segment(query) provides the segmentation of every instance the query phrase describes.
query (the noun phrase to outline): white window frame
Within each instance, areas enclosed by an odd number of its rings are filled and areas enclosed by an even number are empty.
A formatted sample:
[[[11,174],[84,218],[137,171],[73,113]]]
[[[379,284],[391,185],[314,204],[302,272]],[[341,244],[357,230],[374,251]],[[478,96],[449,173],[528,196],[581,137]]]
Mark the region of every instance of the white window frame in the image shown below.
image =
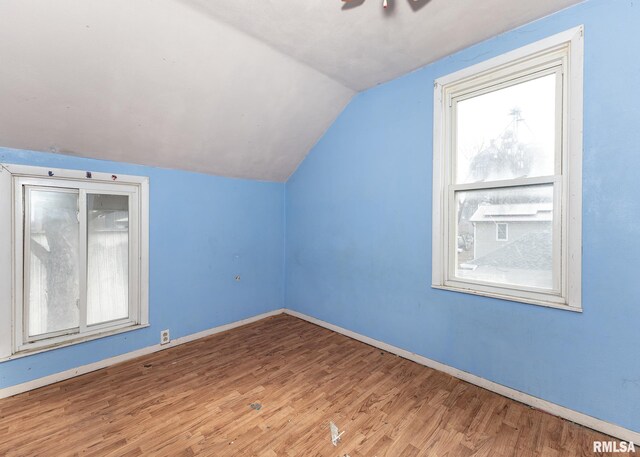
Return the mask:
[[[574,28],[437,79],[434,84],[433,202],[432,225],[432,287],[437,288],[581,312],[582,190],[583,68],[584,25]],[[500,85],[509,86],[515,82],[541,76],[561,71],[558,81],[562,96],[559,112],[562,116],[562,122],[558,133],[560,154],[556,154],[556,170],[553,176],[516,179],[486,183],[453,184],[454,163],[452,115],[456,100],[469,95],[498,89]],[[456,191],[544,184],[554,184],[554,248],[559,254],[554,262],[554,290],[487,283],[457,278],[452,272],[451,253],[455,251],[455,225],[449,221],[455,209],[454,195]]]
[[[508,241],[509,225],[508,223],[504,222],[499,222],[497,223],[496,224],[496,241],[499,241],[504,242]],[[504,238],[500,238],[499,233],[500,233],[499,228],[501,225],[505,227],[504,234],[505,232],[505,236]]]
[[[8,164],[0,164],[0,361],[12,359],[60,347],[149,326],[148,294],[149,192],[149,177],[81,171]],[[28,276],[24,273],[29,260],[25,254],[24,234],[29,222],[24,216],[26,209],[23,193],[42,186],[77,192],[79,200],[80,242],[86,244],[86,196],[93,193],[129,196],[129,312],[127,318],[88,326],[81,306],[80,326],[71,333],[67,331],[52,333],[43,336],[29,337],[25,327],[24,291],[28,286]],[[86,258],[80,258],[80,291],[81,301],[86,299]]]

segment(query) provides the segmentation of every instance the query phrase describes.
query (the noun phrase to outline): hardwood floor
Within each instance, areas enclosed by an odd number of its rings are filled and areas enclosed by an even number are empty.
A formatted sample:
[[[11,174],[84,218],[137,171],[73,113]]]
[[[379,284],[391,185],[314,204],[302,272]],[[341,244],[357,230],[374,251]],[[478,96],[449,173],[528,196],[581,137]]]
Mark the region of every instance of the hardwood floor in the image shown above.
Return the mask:
[[[592,456],[592,440],[607,440],[611,438],[401,358],[287,315],[278,316],[0,401],[0,456],[234,456],[238,455],[273,456],[489,456]],[[345,432],[336,448],[330,441],[329,421],[335,422]],[[261,403],[260,410],[249,407],[253,403]]]

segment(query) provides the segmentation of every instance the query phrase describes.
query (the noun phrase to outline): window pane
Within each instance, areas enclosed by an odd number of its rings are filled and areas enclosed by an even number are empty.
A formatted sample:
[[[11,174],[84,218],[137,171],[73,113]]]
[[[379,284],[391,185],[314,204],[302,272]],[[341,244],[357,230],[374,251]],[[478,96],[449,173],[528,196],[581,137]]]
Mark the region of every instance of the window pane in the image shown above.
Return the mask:
[[[29,258],[28,333],[33,336],[75,328],[79,326],[78,300],[79,296],[79,275],[78,271],[79,259],[79,224],[77,216],[78,204],[78,193],[50,190],[31,189],[26,195],[29,200],[29,219],[30,223],[29,242],[30,251]]]
[[[506,241],[508,239],[507,230],[507,224],[503,223],[498,223],[497,226],[497,239],[502,241]]]
[[[509,285],[517,285],[548,289],[553,289],[553,247],[552,229],[553,217],[553,185],[543,185],[500,189],[456,192],[457,223],[456,232],[456,276],[460,278]],[[499,227],[504,225],[504,232]]]
[[[88,194],[87,199],[88,234],[87,269],[87,325],[100,323],[128,317],[128,268],[129,238],[128,234],[129,220],[129,209],[128,196],[116,195]]]
[[[554,161],[556,122],[556,74],[552,74],[542,77],[457,102],[456,171],[456,183],[464,183],[509,179],[520,177],[545,176],[554,174]]]

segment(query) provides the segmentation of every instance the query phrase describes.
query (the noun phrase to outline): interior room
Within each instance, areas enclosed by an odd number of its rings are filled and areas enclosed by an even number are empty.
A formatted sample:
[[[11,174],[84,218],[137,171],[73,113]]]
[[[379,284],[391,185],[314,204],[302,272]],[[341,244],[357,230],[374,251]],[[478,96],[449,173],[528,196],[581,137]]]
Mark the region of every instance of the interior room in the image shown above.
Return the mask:
[[[3,0],[0,9],[0,456],[328,456],[335,457],[640,455],[640,248],[640,199],[634,197],[640,160],[640,4],[634,0],[302,0],[56,0]]]

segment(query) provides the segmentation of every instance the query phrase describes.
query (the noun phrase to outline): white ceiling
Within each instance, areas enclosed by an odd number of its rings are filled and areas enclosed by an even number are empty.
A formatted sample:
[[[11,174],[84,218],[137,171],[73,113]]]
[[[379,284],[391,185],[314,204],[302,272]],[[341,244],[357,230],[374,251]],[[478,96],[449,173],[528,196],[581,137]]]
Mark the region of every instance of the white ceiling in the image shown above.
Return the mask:
[[[576,0],[389,0],[389,9],[382,9],[382,0],[367,0],[356,7],[343,9],[341,0],[178,0],[196,5],[213,16],[243,31],[322,72],[351,88],[359,91],[394,78],[469,46],[582,1]]]
[[[227,176],[279,181],[286,180],[352,97],[353,91],[322,74],[231,27],[173,0],[1,0],[0,8],[0,146],[60,152],[68,154],[198,171]]]
[[[1,0],[0,11],[0,146],[52,151],[97,158],[192,170],[220,175],[279,181],[286,180],[357,90],[361,90],[403,74],[457,50],[563,8],[580,0],[417,0],[397,0],[386,12],[377,0],[368,0],[358,7],[344,10],[338,0]]]

